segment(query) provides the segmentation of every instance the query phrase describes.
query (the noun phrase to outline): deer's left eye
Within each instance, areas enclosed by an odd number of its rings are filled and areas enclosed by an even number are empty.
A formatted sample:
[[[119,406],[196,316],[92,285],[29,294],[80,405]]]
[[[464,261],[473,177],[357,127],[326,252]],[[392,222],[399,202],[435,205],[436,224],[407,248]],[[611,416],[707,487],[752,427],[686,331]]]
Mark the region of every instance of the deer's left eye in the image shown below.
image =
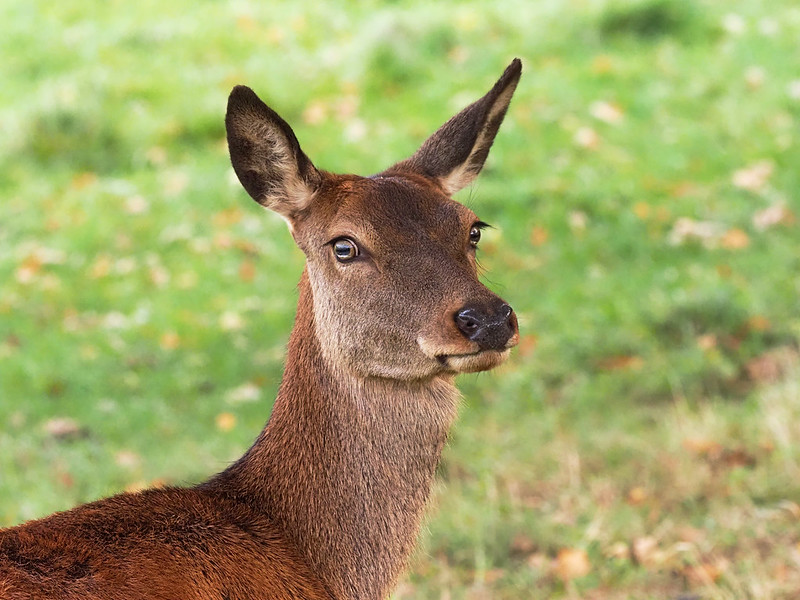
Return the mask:
[[[477,248],[479,242],[481,238],[481,230],[489,225],[480,221],[473,224],[469,232],[469,243],[472,248]]]
[[[351,239],[343,237],[335,240],[332,244],[333,252],[336,260],[342,263],[350,261],[357,257],[359,254],[359,250],[355,243]]]
[[[469,242],[473,247],[477,247],[481,237],[481,230],[477,227],[473,226],[470,231],[469,236]]]

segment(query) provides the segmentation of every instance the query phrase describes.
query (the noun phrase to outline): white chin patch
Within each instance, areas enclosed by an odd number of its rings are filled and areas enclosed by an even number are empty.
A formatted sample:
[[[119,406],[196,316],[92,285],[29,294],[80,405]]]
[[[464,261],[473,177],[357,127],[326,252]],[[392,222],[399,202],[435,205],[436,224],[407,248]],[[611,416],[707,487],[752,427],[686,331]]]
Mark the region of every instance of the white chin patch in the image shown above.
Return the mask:
[[[491,369],[499,365],[507,359],[510,353],[510,349],[506,349],[501,351],[488,350],[472,354],[442,356],[438,359],[451,370],[457,373],[466,373],[477,372]]]

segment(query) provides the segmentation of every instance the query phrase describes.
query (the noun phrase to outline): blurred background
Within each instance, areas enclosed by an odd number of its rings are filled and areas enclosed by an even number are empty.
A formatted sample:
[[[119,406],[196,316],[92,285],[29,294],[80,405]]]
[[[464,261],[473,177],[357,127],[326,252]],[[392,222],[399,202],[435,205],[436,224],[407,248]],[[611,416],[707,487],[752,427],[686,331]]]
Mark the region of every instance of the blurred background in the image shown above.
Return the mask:
[[[443,461],[429,519],[411,566],[393,598],[469,599],[572,598],[796,598],[800,587],[800,195],[800,8],[794,0],[607,0],[340,2],[40,1],[0,4],[0,526],[7,526],[115,492],[162,484],[192,484],[225,467],[249,446],[267,418],[279,381],[303,260],[280,219],[261,210],[241,189],[228,163],[223,123],[227,95],[234,84],[246,83],[292,124],[305,151],[320,169],[371,174],[412,153],[446,118],[487,91],[513,57],[523,59],[523,78],[481,178],[458,196],[491,225],[479,250],[487,284],[515,306],[523,336],[510,362],[494,372],[460,378],[465,401]]]

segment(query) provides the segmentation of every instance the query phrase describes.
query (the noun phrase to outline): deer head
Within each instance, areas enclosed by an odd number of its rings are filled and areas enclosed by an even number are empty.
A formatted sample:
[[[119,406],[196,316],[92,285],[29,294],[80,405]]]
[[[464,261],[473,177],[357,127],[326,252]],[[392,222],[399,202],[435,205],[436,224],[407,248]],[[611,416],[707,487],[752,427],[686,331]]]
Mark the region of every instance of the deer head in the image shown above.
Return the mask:
[[[411,157],[374,176],[336,175],[317,169],[301,149],[292,128],[248,87],[237,86],[230,95],[226,118],[227,135],[233,168],[245,189],[259,204],[280,214],[288,224],[295,241],[307,258],[306,271],[313,298],[313,320],[321,351],[329,365],[360,378],[378,377],[412,381],[488,369],[502,363],[518,340],[517,321],[511,307],[477,280],[476,251],[484,225],[472,211],[451,198],[452,194],[470,184],[482,168],[521,74],[521,62],[516,58],[486,96],[462,110],[436,131]]]

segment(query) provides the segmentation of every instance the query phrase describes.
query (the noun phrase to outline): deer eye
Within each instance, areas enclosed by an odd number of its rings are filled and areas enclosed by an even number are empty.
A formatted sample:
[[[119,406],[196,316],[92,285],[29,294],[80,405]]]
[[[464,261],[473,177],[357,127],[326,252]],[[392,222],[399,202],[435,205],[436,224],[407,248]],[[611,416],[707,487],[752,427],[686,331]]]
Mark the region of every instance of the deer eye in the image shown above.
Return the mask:
[[[489,225],[480,221],[473,224],[469,232],[469,243],[472,248],[477,248],[479,242],[481,238],[481,230]]]
[[[342,237],[335,240],[332,243],[333,252],[336,260],[342,263],[348,262],[355,258],[359,255],[359,250],[356,244],[351,239]]]

